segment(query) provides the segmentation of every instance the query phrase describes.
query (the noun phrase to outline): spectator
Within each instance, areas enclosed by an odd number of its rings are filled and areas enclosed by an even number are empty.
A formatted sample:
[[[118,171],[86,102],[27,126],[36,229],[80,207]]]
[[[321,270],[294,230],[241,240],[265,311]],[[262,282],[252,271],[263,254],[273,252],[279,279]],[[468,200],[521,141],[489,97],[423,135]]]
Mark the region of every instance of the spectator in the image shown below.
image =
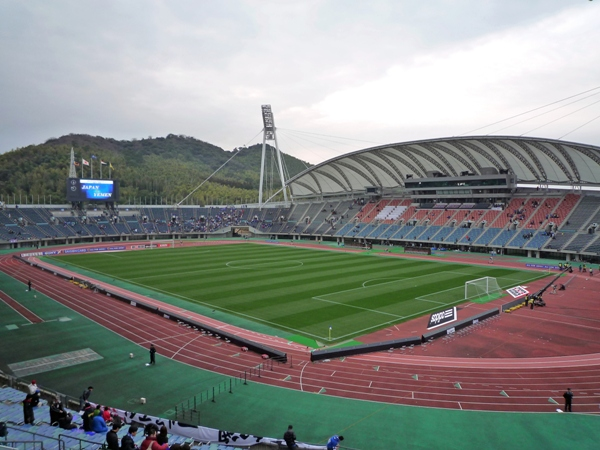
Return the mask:
[[[177,443],[173,444],[170,448],[170,450],[191,450],[191,448],[190,444],[186,442],[187,443],[181,444]]]
[[[28,385],[28,391],[31,396],[31,406],[34,407],[38,406],[40,399],[40,391],[37,385],[35,380],[32,380],[30,385]]]
[[[137,450],[138,447],[135,444],[134,439],[138,431],[138,427],[134,425],[131,425],[128,430],[128,434],[123,437],[121,443],[121,450]]]
[[[157,442],[162,445],[168,443],[168,432],[167,427],[163,425],[160,429],[159,433],[157,435]]]
[[[296,436],[292,425],[289,425],[287,430],[284,434],[283,438],[289,450],[294,449],[298,447],[296,443]]]
[[[120,428],[120,423],[116,423],[112,425],[112,429],[107,433],[106,438],[106,442],[108,450],[120,450],[119,443],[118,432]]]
[[[91,424],[93,416],[94,410],[90,403],[86,402],[85,404],[82,412],[83,428],[86,432],[92,431]]]
[[[29,394],[33,395],[40,391],[36,383],[36,380],[32,380],[28,387]]]
[[[153,426],[146,427],[146,437],[140,446],[140,450],[164,450],[168,449],[168,444],[162,444],[162,445],[157,442],[157,426],[153,424]]]
[[[334,450],[339,448],[339,443],[344,440],[344,436],[339,436],[335,435],[331,437],[327,443],[327,450]]]
[[[23,402],[23,406],[24,424],[33,424],[35,420],[33,407],[32,405],[32,401],[33,395],[29,394],[27,394]]]
[[[102,415],[94,415],[91,421],[91,430],[95,432],[96,433],[106,433],[108,430],[106,423],[103,418]]]
[[[113,421],[112,415],[108,406],[105,406],[102,415],[106,423],[109,424]]]
[[[57,425],[61,428],[66,430],[77,428],[77,425],[72,423],[72,416],[69,412],[65,411],[62,404],[59,399],[55,397],[52,402],[50,406],[50,419],[51,425]]]
[[[80,401],[80,410],[83,410],[86,402],[88,402],[90,396],[93,390],[93,386],[89,386],[82,394],[79,399]]]

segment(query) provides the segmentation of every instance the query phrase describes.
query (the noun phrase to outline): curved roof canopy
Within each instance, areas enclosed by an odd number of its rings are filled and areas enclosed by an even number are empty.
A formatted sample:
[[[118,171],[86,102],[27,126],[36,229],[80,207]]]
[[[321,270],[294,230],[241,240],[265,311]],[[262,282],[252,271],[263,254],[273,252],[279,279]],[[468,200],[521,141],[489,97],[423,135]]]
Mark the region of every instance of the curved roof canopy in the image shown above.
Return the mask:
[[[403,187],[407,173],[416,178],[428,177],[427,172],[440,172],[447,176],[457,176],[466,171],[478,175],[482,174],[482,169],[493,168],[515,174],[519,183],[546,184],[561,184],[567,188],[571,186],[595,185],[600,186],[600,147],[577,143],[550,139],[507,136],[470,136],[423,140],[384,145],[360,150],[331,159],[308,169],[290,179],[287,183],[294,197],[342,194],[363,191],[368,186],[376,186],[383,189]]]

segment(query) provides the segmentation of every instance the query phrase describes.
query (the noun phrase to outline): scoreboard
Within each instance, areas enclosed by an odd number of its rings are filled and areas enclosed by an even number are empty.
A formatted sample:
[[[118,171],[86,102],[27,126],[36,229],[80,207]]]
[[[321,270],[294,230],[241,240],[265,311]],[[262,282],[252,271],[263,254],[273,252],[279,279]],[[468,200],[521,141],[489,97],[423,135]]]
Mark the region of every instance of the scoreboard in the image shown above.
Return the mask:
[[[117,180],[105,179],[92,179],[70,178],[67,181],[67,191],[66,196],[68,201],[75,202],[88,201],[119,202],[119,188]]]

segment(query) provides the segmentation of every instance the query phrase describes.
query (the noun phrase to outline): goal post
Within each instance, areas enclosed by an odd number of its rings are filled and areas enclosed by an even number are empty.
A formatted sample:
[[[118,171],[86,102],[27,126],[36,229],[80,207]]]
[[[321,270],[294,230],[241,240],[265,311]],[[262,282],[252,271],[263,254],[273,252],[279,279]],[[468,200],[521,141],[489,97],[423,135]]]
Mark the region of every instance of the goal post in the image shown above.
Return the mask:
[[[479,279],[471,280],[465,282],[465,299],[472,299],[497,295],[501,293],[502,291],[495,277],[484,277]]]

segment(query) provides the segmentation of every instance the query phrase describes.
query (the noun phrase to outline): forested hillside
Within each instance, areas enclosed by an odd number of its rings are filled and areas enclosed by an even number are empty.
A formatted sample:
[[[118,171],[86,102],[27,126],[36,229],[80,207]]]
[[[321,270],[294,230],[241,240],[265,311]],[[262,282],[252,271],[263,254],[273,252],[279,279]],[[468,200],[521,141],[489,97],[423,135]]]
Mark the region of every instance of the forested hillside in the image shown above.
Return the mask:
[[[66,180],[69,173],[70,151],[74,149],[76,161],[81,164],[82,158],[91,163],[94,172],[90,175],[90,167],[81,165],[77,169],[77,177],[87,177],[100,178],[101,161],[107,162],[102,167],[102,178],[108,178],[110,165],[111,178],[120,180],[121,203],[168,204],[179,201],[196,187],[237,152],[236,156],[194,194],[186,204],[222,204],[257,202],[262,145],[257,145],[232,152],[190,137],[171,134],[165,137],[126,141],[120,141],[108,138],[72,134],[48,141],[40,145],[33,145],[0,154],[0,199],[8,203],[38,203],[66,203],[65,192]],[[290,176],[305,170],[309,164],[284,154],[283,159]],[[274,149],[268,148],[266,178],[270,177]],[[280,183],[276,174],[272,184],[274,192],[279,189]]]

